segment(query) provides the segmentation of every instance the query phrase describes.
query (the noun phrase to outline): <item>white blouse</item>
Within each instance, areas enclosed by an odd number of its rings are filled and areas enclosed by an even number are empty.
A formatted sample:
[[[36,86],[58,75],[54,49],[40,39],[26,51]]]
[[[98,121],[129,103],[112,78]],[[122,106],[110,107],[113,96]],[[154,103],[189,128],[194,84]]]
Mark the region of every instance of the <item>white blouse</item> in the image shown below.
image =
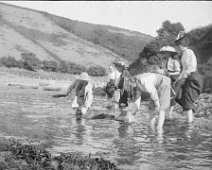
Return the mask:
[[[143,91],[145,91],[149,93],[151,98],[154,102],[157,107],[160,107],[158,92],[159,88],[160,85],[163,80],[162,80],[164,76],[162,75],[151,73],[143,73],[145,74],[141,74],[136,76],[137,80],[139,80],[141,84],[141,85],[140,87],[138,82],[137,84],[138,88]]]
[[[176,72],[180,72],[181,71],[180,64],[177,60],[170,57],[167,63],[167,70],[169,71]]]
[[[121,73],[119,71],[115,70],[113,72],[109,73],[108,77],[108,81],[112,80],[110,79],[115,80],[115,85],[117,86],[120,79],[120,77]]]
[[[183,78],[187,78],[188,76],[191,72],[195,72],[197,67],[197,62],[196,57],[193,51],[189,49],[185,49],[183,52],[182,59],[181,58],[182,66],[183,66],[182,71],[179,77],[180,79]]]

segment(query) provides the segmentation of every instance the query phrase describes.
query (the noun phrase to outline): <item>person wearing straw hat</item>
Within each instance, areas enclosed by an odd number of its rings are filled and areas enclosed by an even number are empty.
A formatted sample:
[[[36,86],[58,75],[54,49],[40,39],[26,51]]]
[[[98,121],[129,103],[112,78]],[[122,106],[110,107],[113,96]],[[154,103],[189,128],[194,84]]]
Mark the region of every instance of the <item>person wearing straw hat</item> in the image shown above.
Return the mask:
[[[163,74],[167,75],[168,77],[169,75],[173,83],[175,80],[177,75],[178,77],[179,75],[181,70],[180,66],[180,62],[178,61],[176,57],[178,53],[176,51],[173,47],[169,46],[165,46],[160,49],[159,53],[165,56],[165,60],[162,63]]]
[[[177,79],[176,78],[175,84],[181,83],[181,95],[180,95],[175,99],[178,104],[183,108],[183,113],[188,116],[187,117],[187,123],[189,123],[193,122],[193,111],[195,111],[195,105],[194,103],[200,95],[202,87],[202,79],[197,69],[197,61],[196,57],[194,53],[191,49],[188,48],[189,42],[188,36],[184,32],[180,32],[177,37],[175,41],[176,46],[182,53],[181,64],[182,62],[182,71]]]
[[[165,55],[164,56],[165,58],[162,63],[162,69],[158,69],[158,73],[168,76],[171,78],[172,86],[171,93],[173,97],[172,97],[171,101],[171,105],[169,113],[169,117],[172,118],[172,114],[174,107],[174,105],[176,105],[175,97],[177,90],[174,86],[174,83],[178,76],[179,76],[181,69],[180,63],[177,59],[176,57],[178,53],[176,51],[173,47],[169,46],[165,46],[160,49],[159,54]]]
[[[68,96],[71,92],[72,106],[72,108],[77,108],[77,113],[82,114],[84,115],[91,106],[93,101],[93,92],[92,87],[93,87],[91,83],[90,84],[90,79],[88,73],[84,72],[83,72],[78,76],[77,76],[75,81],[71,84],[65,94],[59,94],[51,96],[54,98],[63,97],[64,97]]]

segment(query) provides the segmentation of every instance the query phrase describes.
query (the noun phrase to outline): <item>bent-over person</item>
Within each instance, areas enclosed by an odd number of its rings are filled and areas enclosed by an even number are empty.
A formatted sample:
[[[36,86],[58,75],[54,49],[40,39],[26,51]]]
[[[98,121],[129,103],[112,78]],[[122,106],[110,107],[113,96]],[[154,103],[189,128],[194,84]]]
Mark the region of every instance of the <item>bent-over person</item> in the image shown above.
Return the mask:
[[[150,111],[149,119],[151,128],[152,126],[153,128],[156,120],[156,114],[159,114],[157,124],[157,130],[162,129],[165,119],[165,114],[169,111],[170,103],[170,98],[171,82],[169,77],[160,74],[152,73],[143,73],[130,78],[129,83],[130,86],[135,87],[141,92],[140,95],[143,92],[148,92],[150,95],[149,109]],[[128,114],[128,117],[129,121],[133,120],[137,110],[140,108],[140,104],[141,96],[137,96],[135,101],[133,102],[136,106],[136,110]]]
[[[72,106],[72,108],[77,109],[77,113],[83,114],[84,115],[91,106],[93,101],[93,92],[92,87],[93,87],[90,81],[89,75],[85,72],[83,72],[79,75],[81,76],[77,76],[75,81],[71,84],[65,94],[57,94],[52,96],[53,98],[64,97],[68,96],[71,92]]]

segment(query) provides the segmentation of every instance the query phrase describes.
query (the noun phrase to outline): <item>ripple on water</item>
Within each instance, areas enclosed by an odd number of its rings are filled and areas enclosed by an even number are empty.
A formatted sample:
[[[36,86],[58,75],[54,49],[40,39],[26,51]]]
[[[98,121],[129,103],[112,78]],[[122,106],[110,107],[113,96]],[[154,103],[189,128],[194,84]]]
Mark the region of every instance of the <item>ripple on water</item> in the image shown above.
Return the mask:
[[[24,90],[3,92],[0,92],[0,132],[1,136],[7,136],[19,138],[25,138],[38,139],[54,154],[62,152],[79,152],[87,154],[91,153],[95,155],[99,155],[116,163],[122,169],[130,170],[131,169],[162,169],[206,169],[211,167],[211,143],[212,139],[211,132],[202,132],[201,129],[189,128],[184,125],[182,116],[178,116],[174,121],[166,121],[163,134],[160,137],[156,132],[149,129],[148,122],[148,111],[145,103],[142,103],[141,110],[136,116],[136,123],[130,125],[126,123],[110,120],[94,120],[76,119],[75,115],[75,111],[70,108],[70,101],[63,99],[51,99],[51,93],[36,93],[34,90],[33,93],[25,93]],[[104,99],[94,101],[95,108],[100,110],[106,100]],[[105,113],[105,108],[101,110]]]

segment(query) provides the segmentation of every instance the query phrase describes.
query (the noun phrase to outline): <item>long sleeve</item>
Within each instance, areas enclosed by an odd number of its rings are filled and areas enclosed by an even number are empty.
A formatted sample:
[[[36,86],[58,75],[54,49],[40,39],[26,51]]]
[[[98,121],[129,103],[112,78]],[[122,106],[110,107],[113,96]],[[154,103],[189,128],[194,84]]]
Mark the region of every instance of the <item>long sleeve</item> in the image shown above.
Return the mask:
[[[151,98],[154,102],[156,107],[160,107],[159,98],[158,93],[156,89],[152,83],[147,83],[149,84],[145,83],[144,82],[144,86],[145,90],[149,93]]]
[[[197,63],[196,57],[192,50],[188,49],[186,49],[183,53],[182,60],[181,60],[183,68],[183,69],[179,77],[180,79],[183,78],[187,78],[188,75],[192,72],[196,71]]]
[[[67,93],[61,94],[53,95],[54,98],[63,97],[67,97],[69,94],[70,92],[72,94],[72,98],[74,98],[75,94],[75,90],[74,92],[73,89],[76,89],[78,82],[78,80],[73,81],[72,83],[68,88],[66,92]]]
[[[142,76],[142,78],[137,79],[140,80],[140,85],[141,83],[140,87],[138,82],[137,85],[142,91],[145,91],[149,93],[151,98],[154,102],[156,107],[160,107],[160,105],[158,93],[156,87],[154,86],[155,76],[155,75],[148,73],[147,72],[146,76]]]
[[[90,108],[92,104],[93,100],[93,94],[92,85],[89,83],[86,87],[85,91],[86,95],[85,93],[86,98],[85,103],[85,107]]]
[[[70,92],[71,93],[74,88],[76,88],[78,81],[79,80],[75,80],[68,88],[65,95],[67,96]]]

